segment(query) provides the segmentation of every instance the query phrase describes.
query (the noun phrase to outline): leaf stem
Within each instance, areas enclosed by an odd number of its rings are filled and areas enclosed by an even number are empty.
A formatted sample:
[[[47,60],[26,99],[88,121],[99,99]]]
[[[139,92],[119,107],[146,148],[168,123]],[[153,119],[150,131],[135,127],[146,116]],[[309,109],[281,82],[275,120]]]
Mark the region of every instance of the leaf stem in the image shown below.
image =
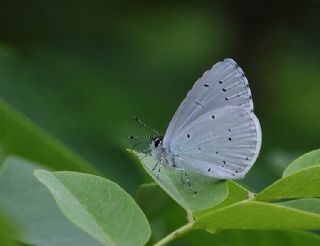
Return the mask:
[[[177,239],[177,238],[193,229],[194,221],[192,221],[172,232],[156,243],[155,242],[154,246],[161,246],[166,245],[173,240]]]
[[[187,210],[187,218],[188,222],[193,222],[194,220],[192,212],[193,211]]]

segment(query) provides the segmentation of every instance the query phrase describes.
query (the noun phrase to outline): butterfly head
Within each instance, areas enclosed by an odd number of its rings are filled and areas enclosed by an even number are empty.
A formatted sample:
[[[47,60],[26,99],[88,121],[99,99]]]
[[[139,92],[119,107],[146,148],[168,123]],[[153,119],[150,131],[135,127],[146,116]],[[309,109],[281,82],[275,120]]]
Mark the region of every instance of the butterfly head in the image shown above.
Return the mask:
[[[158,160],[162,160],[164,157],[163,138],[162,136],[153,136],[151,139],[151,145],[150,143],[151,152],[152,156],[156,159]]]
[[[161,136],[156,136],[152,137],[151,141],[151,145],[153,149],[157,149],[158,148],[162,145],[163,137]]]

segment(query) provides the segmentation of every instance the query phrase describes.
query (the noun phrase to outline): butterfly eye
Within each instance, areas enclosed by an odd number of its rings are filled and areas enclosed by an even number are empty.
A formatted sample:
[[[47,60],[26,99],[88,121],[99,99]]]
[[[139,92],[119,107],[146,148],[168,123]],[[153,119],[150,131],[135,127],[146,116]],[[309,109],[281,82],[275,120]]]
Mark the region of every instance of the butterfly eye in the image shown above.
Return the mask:
[[[162,140],[161,138],[157,138],[154,140],[154,144],[156,148],[158,147]]]

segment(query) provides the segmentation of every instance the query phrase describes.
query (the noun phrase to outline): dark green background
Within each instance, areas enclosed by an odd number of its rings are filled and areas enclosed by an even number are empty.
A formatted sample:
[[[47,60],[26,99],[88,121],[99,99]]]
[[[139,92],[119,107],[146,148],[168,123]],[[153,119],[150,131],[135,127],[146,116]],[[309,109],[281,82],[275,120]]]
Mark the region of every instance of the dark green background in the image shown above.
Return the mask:
[[[320,4],[316,1],[223,1],[223,3],[199,1],[184,3],[177,1],[150,2],[146,1],[24,1],[0,1],[0,96],[86,159],[132,194],[145,179],[144,175],[127,154],[125,149],[131,145],[126,139],[129,134],[137,135],[150,133],[133,122],[132,116],[138,115],[155,128],[164,133],[170,119],[187,92],[202,73],[218,61],[227,57],[235,59],[246,73],[252,90],[256,113],[260,120],[263,134],[262,150],[256,164],[243,182],[258,191],[280,176],[283,169],[291,160],[302,153],[319,147],[320,97],[320,31]]]

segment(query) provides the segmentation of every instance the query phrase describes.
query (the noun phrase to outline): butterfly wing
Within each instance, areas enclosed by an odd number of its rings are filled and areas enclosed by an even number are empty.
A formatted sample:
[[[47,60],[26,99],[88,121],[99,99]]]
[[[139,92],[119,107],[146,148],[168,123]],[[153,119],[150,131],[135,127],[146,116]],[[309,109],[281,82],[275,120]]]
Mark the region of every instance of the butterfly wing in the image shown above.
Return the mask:
[[[197,172],[207,176],[211,176],[220,179],[233,179],[242,178],[249,170],[254,163],[260,150],[261,144],[261,131],[259,122],[253,113],[249,112],[243,108],[236,106],[225,106],[225,107],[212,110],[204,114],[185,127],[179,134],[175,135],[170,144],[170,150],[175,159],[175,163],[177,167]]]
[[[213,109],[221,108],[227,106],[237,106],[249,112],[253,112],[253,105],[250,88],[248,86],[248,82],[241,68],[237,64],[236,62],[231,59],[226,59],[223,61],[219,62],[206,72],[203,75],[195,84],[181,104],[173,117],[167,129],[164,139],[164,147],[167,147],[170,143],[172,136],[176,135],[189,124],[200,116]]]

